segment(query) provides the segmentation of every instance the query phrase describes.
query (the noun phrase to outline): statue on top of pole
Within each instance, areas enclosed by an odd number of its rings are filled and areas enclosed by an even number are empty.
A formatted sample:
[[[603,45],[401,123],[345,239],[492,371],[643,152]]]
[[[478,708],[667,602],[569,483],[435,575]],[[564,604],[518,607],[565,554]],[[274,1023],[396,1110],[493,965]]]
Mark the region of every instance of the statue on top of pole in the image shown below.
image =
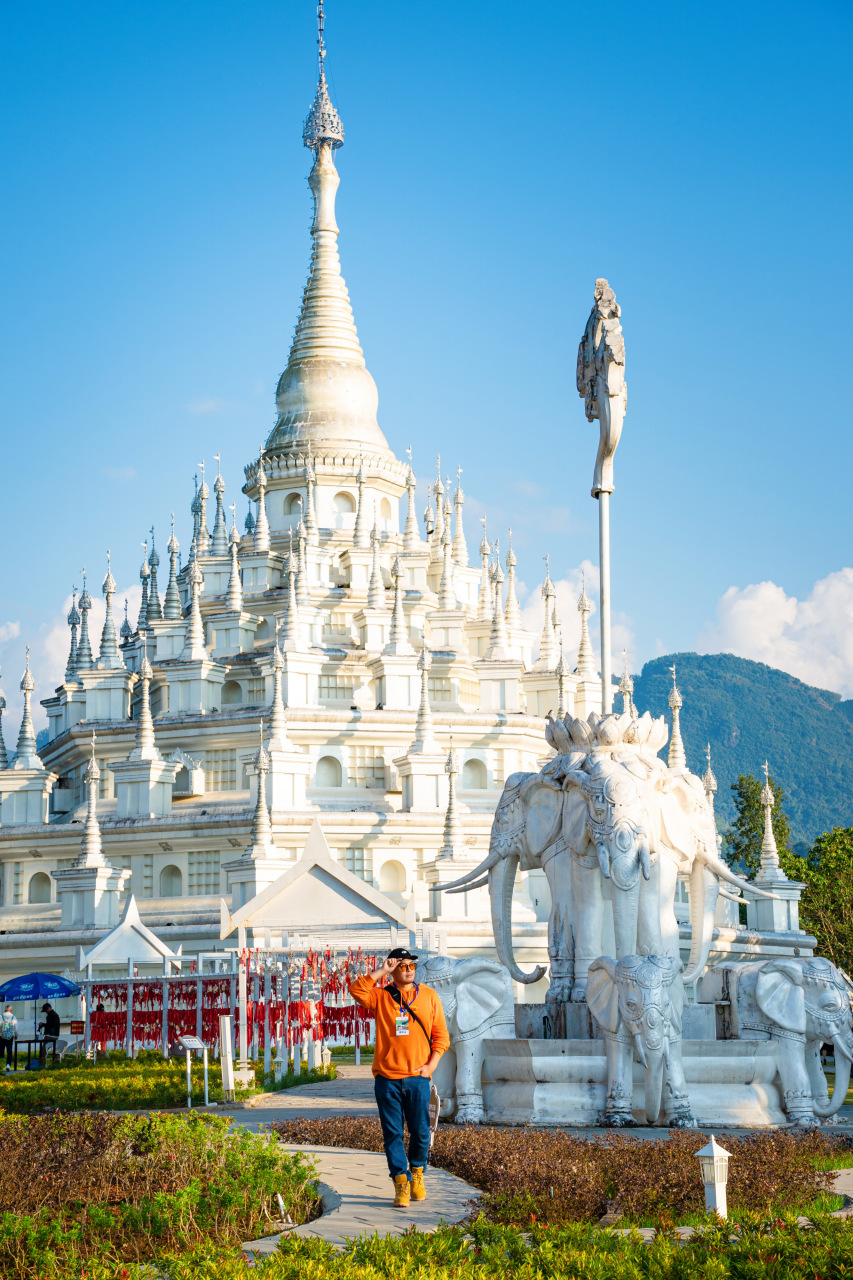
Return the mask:
[[[594,303],[578,350],[577,367],[577,390],[584,401],[588,421],[599,420],[600,438],[593,479],[592,496],[598,498],[600,494],[613,492],[613,458],[620,438],[627,402],[627,389],[625,381],[625,347],[620,320],[621,310],[607,280],[602,278],[595,281]]]
[[[613,490],[613,458],[620,438],[627,402],[627,390],[625,380],[625,349],[620,320],[621,311],[607,280],[600,278],[595,281],[594,303],[578,350],[577,369],[577,389],[584,399],[587,420],[599,420],[600,436],[591,495],[599,502],[601,672],[603,715],[612,711],[613,693],[611,671],[609,497]]]

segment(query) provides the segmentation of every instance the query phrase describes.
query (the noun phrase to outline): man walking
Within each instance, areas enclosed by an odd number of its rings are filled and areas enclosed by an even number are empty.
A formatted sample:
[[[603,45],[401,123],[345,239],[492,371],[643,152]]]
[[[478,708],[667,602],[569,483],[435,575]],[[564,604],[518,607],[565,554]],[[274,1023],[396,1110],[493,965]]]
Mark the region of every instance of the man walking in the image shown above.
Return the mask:
[[[384,963],[374,973],[356,978],[349,990],[354,1000],[374,1013],[376,1031],[373,1070],[377,1103],[390,1175],[395,1183],[395,1207],[408,1207],[410,1200],[425,1200],[424,1171],[428,1157],[430,1136],[429,1109],[431,1075],[450,1043],[441,1002],[435,990],[413,981],[418,957],[405,948],[392,949]],[[409,1132],[408,1158],[403,1139],[404,1120]],[[376,982],[390,975],[392,983],[380,989]]]

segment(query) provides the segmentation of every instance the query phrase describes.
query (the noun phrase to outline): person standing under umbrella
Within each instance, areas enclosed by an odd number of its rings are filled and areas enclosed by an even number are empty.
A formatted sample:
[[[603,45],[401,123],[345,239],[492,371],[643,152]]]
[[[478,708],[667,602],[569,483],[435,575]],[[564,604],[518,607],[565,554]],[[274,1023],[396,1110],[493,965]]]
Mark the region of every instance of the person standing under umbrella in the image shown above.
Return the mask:
[[[46,1015],[44,1022],[39,1023],[38,1030],[44,1029],[44,1034],[40,1045],[39,1056],[40,1067],[45,1065],[48,1045],[53,1044],[55,1054],[55,1045],[60,1033],[60,1019],[58,1014],[47,1001],[42,1007],[41,1012]]]

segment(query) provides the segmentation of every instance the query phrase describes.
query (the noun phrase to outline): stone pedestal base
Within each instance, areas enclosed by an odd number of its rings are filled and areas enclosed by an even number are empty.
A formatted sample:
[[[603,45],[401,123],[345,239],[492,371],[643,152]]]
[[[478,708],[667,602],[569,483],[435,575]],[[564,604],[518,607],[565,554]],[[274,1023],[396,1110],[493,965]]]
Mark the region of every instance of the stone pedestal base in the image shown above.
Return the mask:
[[[483,1073],[483,1096],[486,1123],[586,1127],[597,1126],[604,1110],[606,1086],[606,1061],[603,1041],[580,1039],[525,1040],[486,1040]],[[788,1126],[777,1077],[776,1047],[772,1042],[722,1041],[682,1041],[682,1055],[692,1112],[700,1128]],[[645,1125],[643,1067],[634,1063],[632,1113],[640,1125]]]

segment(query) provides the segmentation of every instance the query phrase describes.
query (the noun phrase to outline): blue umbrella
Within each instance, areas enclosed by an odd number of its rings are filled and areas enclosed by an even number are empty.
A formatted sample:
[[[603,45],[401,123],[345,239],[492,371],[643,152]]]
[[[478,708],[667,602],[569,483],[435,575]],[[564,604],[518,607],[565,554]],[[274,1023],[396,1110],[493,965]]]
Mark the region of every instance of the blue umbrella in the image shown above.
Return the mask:
[[[0,1000],[12,1001],[17,1000],[32,1000],[36,1001],[40,998],[59,998],[80,993],[79,985],[58,975],[37,972],[8,980],[0,986]]]

